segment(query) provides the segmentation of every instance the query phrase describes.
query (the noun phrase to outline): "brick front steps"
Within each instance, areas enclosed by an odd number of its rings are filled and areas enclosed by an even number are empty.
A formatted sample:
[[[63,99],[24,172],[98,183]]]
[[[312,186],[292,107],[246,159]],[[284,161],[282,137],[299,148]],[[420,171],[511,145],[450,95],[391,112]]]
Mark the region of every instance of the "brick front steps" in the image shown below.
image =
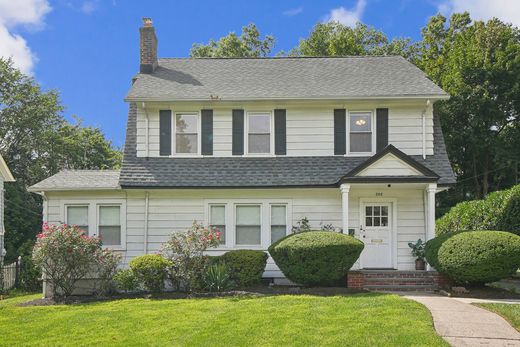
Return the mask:
[[[431,292],[447,286],[448,282],[446,278],[435,271],[409,271],[387,270],[361,270],[349,272],[347,278],[347,287],[353,289],[363,289],[375,291],[412,291]]]

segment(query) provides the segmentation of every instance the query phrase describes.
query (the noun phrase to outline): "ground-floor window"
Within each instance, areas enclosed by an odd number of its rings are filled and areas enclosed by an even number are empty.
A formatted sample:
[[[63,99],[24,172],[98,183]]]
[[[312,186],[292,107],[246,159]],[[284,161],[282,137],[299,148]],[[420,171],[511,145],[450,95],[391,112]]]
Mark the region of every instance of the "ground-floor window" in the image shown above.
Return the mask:
[[[290,201],[278,199],[269,200],[267,199],[212,199],[206,201],[206,222],[208,226],[221,232],[221,243],[223,247],[262,248],[266,248],[271,244],[277,241],[288,234],[290,228],[291,212],[291,206]]]
[[[74,225],[84,231],[87,235],[100,237],[103,245],[118,249],[121,249],[125,243],[125,231],[126,209],[123,201],[114,199],[102,202],[92,200],[82,201],[65,201],[62,206],[64,213],[62,221],[64,224]]]
[[[236,244],[241,245],[261,245],[261,205],[236,205]]]

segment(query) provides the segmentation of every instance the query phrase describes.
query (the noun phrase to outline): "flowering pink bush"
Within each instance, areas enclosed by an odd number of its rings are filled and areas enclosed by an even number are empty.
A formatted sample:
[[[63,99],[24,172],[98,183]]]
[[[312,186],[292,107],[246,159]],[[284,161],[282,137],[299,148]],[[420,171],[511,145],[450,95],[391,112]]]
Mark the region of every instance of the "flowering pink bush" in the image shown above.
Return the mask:
[[[63,225],[49,225],[44,223],[41,233],[37,235],[36,243],[33,249],[33,260],[36,266],[41,268],[47,282],[51,285],[54,298],[62,298],[70,296],[74,290],[76,283],[95,271],[102,281],[113,274],[120,260],[119,256],[111,251],[102,249],[101,239],[85,235],[81,229],[75,226]]]
[[[207,228],[200,224],[194,222],[191,228],[184,232],[176,232],[171,235],[169,240],[162,245],[161,253],[166,258],[172,261],[171,281],[178,287],[182,286],[186,291],[190,291],[196,279],[200,279],[205,269],[206,263],[203,253],[209,248],[218,247],[221,233],[215,229]]]

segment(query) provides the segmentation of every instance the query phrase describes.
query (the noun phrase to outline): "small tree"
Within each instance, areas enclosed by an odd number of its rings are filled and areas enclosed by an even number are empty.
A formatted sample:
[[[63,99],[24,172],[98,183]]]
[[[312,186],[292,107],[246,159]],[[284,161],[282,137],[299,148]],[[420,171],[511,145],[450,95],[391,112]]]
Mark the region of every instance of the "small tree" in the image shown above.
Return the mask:
[[[171,260],[173,264],[171,276],[172,281],[178,287],[182,286],[187,292],[191,291],[193,285],[196,280],[201,278],[206,265],[206,261],[203,254],[208,248],[217,247],[219,244],[219,240],[221,233],[212,228],[207,228],[194,221],[192,227],[185,232],[176,232],[171,235],[169,240],[163,244],[161,252],[166,258]]]
[[[62,299],[71,295],[76,287],[76,283],[80,280],[85,278],[89,273],[101,270],[103,276],[103,272],[113,272],[114,264],[118,263],[117,257],[107,250],[103,250],[101,240],[97,237],[90,237],[84,234],[82,230],[75,226],[61,225],[54,225],[50,226],[44,223],[41,233],[37,235],[37,240],[33,250],[33,258],[35,265],[41,268],[47,282],[51,285],[53,297],[57,299]]]

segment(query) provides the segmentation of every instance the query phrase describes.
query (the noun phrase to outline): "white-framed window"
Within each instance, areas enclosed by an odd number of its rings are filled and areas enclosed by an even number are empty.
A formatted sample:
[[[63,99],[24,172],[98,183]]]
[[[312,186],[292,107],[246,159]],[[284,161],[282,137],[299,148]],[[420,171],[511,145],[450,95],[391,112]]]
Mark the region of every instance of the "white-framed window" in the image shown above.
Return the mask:
[[[270,207],[270,238],[271,244],[286,236],[287,232],[287,204],[271,204]]]
[[[374,141],[374,130],[373,111],[357,111],[355,112],[349,112],[349,116],[348,127],[349,131],[348,144],[348,154],[362,154],[373,153]]]
[[[235,243],[238,245],[261,245],[262,216],[261,209],[262,205],[258,204],[239,204],[235,206]]]
[[[108,246],[121,246],[121,207],[118,205],[98,205],[98,235],[101,239],[103,245]]]
[[[209,204],[209,226],[214,229],[220,232],[220,244],[226,244],[226,204]]]
[[[174,135],[173,144],[174,148],[173,153],[183,155],[197,155],[200,151],[200,120],[198,112],[180,112],[174,114]]]
[[[97,236],[101,238],[103,246],[118,250],[124,250],[126,243],[126,204],[124,199],[108,199],[98,200],[90,199],[88,200],[62,200],[60,205],[61,207],[61,223],[77,226],[90,236]]]
[[[65,223],[69,225],[74,225],[81,229],[87,236],[89,233],[89,205],[67,205],[66,208],[66,218]]]
[[[273,147],[272,140],[273,139],[272,132],[272,116],[271,112],[247,112],[247,132],[246,136],[247,146],[247,153],[255,155],[262,154],[272,154]]]

